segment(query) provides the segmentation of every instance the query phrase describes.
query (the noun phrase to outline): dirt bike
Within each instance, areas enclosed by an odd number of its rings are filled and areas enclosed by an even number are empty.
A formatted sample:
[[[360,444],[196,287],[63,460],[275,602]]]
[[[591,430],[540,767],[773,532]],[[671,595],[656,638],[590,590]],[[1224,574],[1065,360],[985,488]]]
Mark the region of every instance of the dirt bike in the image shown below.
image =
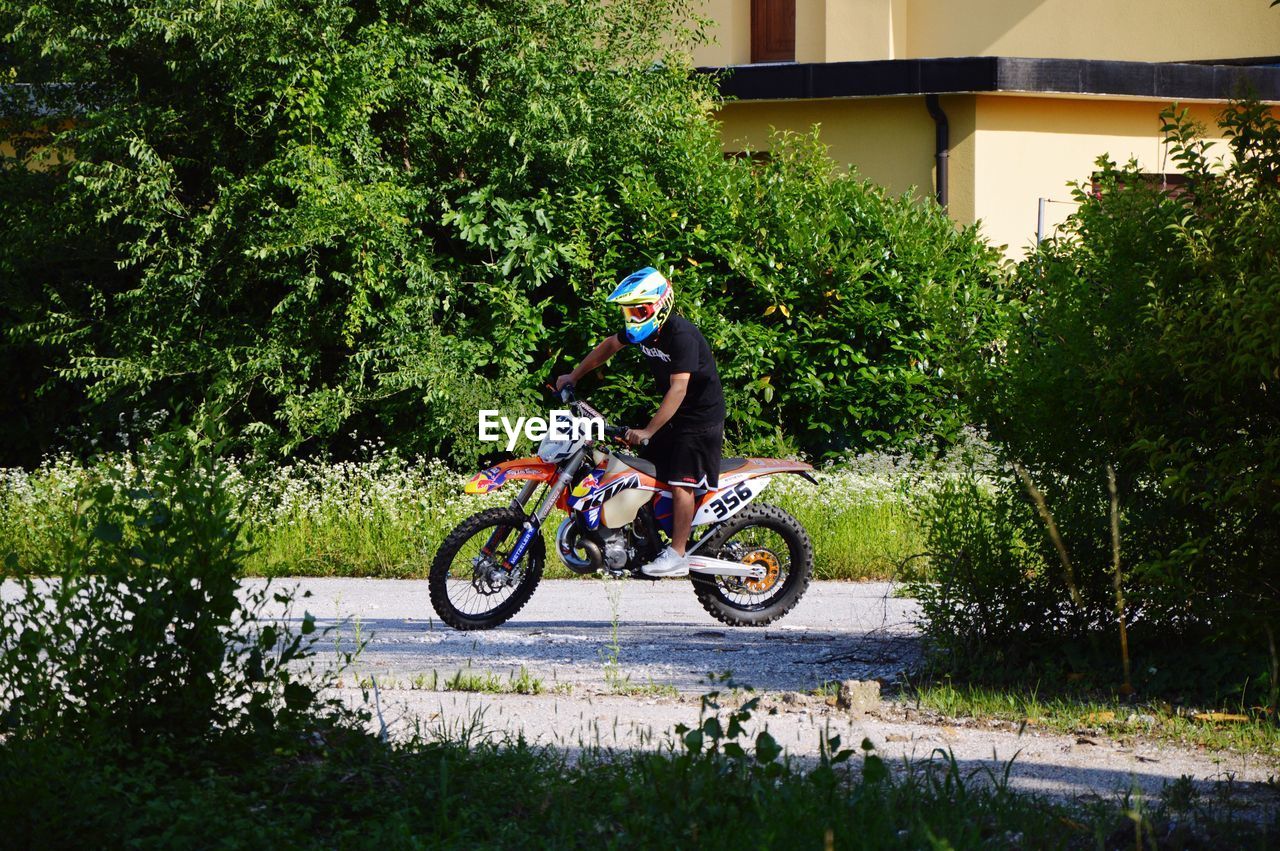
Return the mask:
[[[527,603],[542,577],[547,548],[540,530],[554,508],[567,514],[554,536],[560,560],[573,572],[648,579],[639,569],[658,555],[664,545],[661,533],[672,533],[673,506],[669,486],[657,479],[654,463],[619,450],[628,429],[605,423],[603,415],[565,388],[559,399],[581,420],[599,423],[595,438],[563,439],[551,433],[538,446],[537,455],[504,462],[477,473],[464,487],[467,494],[486,494],[518,480],[524,484],[508,506],[484,510],[463,521],[442,542],[429,573],[429,590],[433,608],[444,622],[460,630],[491,629],[510,619]],[[687,547],[693,591],[708,613],[730,626],[763,626],[783,616],[796,605],[812,579],[813,549],[810,536],[798,520],[778,507],[754,502],[775,474],[797,474],[816,484],[810,464],[766,458],[724,458],[721,464],[718,488],[695,496],[694,534]],[[533,511],[527,510],[539,488],[546,488]]]

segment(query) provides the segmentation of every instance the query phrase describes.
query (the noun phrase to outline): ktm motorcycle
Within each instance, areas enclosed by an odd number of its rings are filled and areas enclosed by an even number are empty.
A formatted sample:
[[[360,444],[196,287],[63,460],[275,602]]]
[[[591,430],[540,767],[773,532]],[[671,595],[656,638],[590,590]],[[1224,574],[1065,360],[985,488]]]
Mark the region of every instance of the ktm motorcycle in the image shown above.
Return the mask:
[[[536,456],[507,461],[479,472],[464,486],[467,494],[485,494],[517,481],[523,483],[509,505],[481,511],[466,519],[443,540],[429,572],[429,595],[437,615],[458,630],[492,629],[510,619],[527,603],[542,577],[547,554],[542,528],[554,508],[566,513],[553,538],[560,560],[573,572],[650,579],[639,570],[665,547],[661,534],[672,534],[673,506],[669,485],[657,479],[654,464],[617,448],[628,429],[606,424],[602,415],[566,388],[560,398],[578,418],[600,422],[605,440],[587,438],[564,440],[552,433],[540,443]],[[797,474],[816,484],[809,464],[766,458],[725,458],[721,463],[718,488],[696,496],[693,535],[687,546],[692,589],[706,611],[730,626],[762,626],[782,617],[796,605],[811,581],[813,544],[805,528],[783,509],[754,501],[776,474]]]

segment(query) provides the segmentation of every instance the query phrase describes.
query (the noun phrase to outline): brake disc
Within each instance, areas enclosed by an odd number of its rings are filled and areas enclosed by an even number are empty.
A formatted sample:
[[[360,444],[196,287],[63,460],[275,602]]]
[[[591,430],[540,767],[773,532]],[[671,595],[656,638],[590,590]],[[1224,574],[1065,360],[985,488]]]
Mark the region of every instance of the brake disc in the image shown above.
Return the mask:
[[[481,595],[489,596],[500,593],[503,589],[513,584],[515,572],[494,563],[490,558],[483,556],[478,556],[472,560],[473,566],[473,578],[471,584],[474,590]]]

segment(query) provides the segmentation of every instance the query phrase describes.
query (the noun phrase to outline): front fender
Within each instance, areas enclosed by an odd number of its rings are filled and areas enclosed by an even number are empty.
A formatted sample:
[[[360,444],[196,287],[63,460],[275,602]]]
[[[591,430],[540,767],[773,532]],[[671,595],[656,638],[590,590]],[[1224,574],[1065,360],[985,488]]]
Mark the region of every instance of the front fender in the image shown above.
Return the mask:
[[[535,456],[507,461],[479,472],[468,481],[463,490],[468,494],[485,494],[501,488],[508,480],[531,480],[543,482],[552,481],[557,475],[558,468],[556,464],[545,462]]]

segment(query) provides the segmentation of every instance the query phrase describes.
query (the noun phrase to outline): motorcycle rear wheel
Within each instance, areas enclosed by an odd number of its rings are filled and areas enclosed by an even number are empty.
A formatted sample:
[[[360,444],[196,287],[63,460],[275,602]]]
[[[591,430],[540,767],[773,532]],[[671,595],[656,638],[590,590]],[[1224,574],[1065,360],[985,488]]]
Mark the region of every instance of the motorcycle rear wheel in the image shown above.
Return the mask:
[[[528,601],[541,579],[545,558],[545,545],[541,535],[536,535],[518,567],[508,576],[503,573],[501,565],[516,543],[527,518],[521,511],[508,507],[487,509],[466,519],[444,539],[434,559],[428,578],[428,585],[432,606],[442,621],[458,630],[481,630],[494,628],[512,618]],[[480,552],[495,531],[506,531],[505,536],[491,556]]]
[[[692,573],[690,577],[698,600],[708,613],[729,626],[764,626],[785,615],[797,604],[810,584],[813,565],[813,546],[807,531],[793,516],[777,506],[755,504],[745,508],[727,520],[702,547],[706,554],[727,560],[763,564],[768,572],[763,580],[744,580],[740,578]]]

